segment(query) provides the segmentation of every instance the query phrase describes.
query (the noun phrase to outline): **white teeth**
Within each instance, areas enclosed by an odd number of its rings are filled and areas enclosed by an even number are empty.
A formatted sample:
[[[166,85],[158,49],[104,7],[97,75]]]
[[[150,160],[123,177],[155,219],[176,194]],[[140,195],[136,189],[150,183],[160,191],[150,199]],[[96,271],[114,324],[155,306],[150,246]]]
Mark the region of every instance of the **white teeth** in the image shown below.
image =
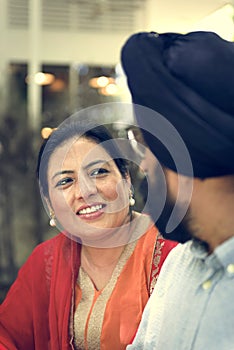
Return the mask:
[[[77,213],[80,214],[89,214],[97,211],[101,209],[102,209],[103,206],[101,205],[96,205],[86,208],[82,209]]]

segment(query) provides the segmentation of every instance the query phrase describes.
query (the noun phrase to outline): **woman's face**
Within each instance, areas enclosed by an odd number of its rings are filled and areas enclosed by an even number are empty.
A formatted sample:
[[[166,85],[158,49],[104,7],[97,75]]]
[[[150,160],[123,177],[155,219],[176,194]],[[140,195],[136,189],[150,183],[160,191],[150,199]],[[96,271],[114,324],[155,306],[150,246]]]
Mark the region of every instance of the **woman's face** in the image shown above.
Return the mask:
[[[130,181],[128,176],[124,180],[114,161],[102,146],[92,140],[82,137],[76,140],[70,140],[56,149],[50,158],[48,169],[48,178],[49,196],[50,202],[56,218],[65,230],[82,238],[82,236],[87,237],[88,234],[97,235],[101,229],[115,229],[128,222],[129,204],[129,195]]]

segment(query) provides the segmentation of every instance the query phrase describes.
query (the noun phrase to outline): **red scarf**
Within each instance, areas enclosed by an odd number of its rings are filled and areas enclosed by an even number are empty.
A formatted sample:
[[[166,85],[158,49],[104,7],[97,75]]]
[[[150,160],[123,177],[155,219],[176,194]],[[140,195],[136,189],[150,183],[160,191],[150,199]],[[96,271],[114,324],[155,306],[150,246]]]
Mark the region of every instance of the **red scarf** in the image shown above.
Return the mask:
[[[0,307],[0,342],[4,344],[8,350],[60,350],[58,349],[66,350],[71,349],[69,332],[71,305],[71,300],[73,300],[74,284],[76,280],[80,263],[79,254],[80,246],[61,233],[58,236],[38,246],[21,269],[16,281],[12,286],[5,301]]]

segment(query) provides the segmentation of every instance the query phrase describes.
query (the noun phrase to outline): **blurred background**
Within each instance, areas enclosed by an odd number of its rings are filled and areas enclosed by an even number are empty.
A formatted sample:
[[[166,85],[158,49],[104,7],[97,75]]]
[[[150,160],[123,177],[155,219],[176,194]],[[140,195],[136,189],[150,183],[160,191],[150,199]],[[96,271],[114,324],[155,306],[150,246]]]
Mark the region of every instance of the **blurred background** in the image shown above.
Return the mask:
[[[168,31],[185,33],[194,30],[211,30],[228,40],[233,40],[234,27],[233,20],[233,2],[220,0],[35,0],[0,0],[0,214],[0,303],[14,280],[19,269],[37,244],[58,233],[48,226],[48,218],[41,201],[35,174],[37,155],[42,139],[42,130],[46,127],[55,127],[71,114],[84,108],[102,103],[131,101],[124,74],[120,64],[120,51],[123,44],[130,35],[138,31],[150,31],[163,32]],[[116,130],[116,136],[123,136],[128,132],[124,128]],[[107,115],[108,121],[112,123],[111,116]],[[136,174],[135,182],[139,181]]]

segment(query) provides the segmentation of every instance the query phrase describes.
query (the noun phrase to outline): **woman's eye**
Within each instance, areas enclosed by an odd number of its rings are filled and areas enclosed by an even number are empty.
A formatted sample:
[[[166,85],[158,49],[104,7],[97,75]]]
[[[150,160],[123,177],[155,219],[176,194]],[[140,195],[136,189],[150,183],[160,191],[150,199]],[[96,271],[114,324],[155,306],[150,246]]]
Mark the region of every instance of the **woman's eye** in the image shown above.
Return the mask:
[[[73,182],[73,179],[69,177],[68,178],[64,178],[62,179],[57,182],[55,187],[63,187]]]
[[[96,177],[99,176],[105,175],[110,172],[106,169],[104,168],[97,168],[99,169],[94,169],[94,170],[90,172],[90,176]]]

